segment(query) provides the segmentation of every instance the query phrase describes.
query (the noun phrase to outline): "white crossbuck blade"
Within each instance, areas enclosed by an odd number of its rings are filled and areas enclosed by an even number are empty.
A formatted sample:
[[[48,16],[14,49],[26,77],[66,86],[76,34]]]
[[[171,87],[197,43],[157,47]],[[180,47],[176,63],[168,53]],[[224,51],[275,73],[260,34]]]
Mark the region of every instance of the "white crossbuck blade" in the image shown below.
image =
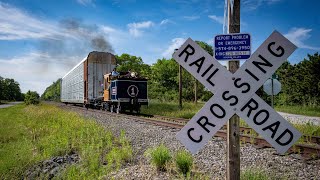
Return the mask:
[[[261,135],[281,154],[285,153],[300,137],[302,134],[259,97],[255,93],[263,84],[295,50],[296,46],[275,30],[245,63],[241,67],[235,74],[231,73],[190,38],[174,53],[173,58],[214,94],[214,95],[204,106],[176,135],[177,139],[185,145],[190,152],[194,154],[206,144],[209,139],[236,113]]]

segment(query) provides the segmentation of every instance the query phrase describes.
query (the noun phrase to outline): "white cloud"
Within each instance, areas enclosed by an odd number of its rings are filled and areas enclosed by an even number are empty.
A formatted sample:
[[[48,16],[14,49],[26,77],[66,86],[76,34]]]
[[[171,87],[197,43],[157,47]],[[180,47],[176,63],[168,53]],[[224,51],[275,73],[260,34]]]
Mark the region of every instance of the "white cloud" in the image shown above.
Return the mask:
[[[127,25],[129,29],[129,33],[135,37],[137,37],[142,36],[144,32],[143,29],[147,29],[155,25],[154,24],[152,21],[143,21],[145,22],[131,23],[130,23]]]
[[[213,20],[223,25],[224,23],[224,17],[220,16],[213,15],[209,15],[208,17]]]
[[[49,86],[53,82],[60,78],[81,60],[85,57],[74,56],[70,57],[68,56],[58,57],[51,57],[47,54],[44,54],[36,52],[32,52],[21,56],[8,59],[0,59],[0,68],[1,76],[7,78],[12,78],[19,82],[22,92],[26,92],[29,90],[37,91],[40,95],[44,92],[45,88]]]
[[[314,50],[320,50],[320,47],[316,47],[310,46],[304,43],[303,41],[304,41],[311,37],[311,35],[309,34],[312,30],[313,29],[299,28],[291,28],[289,32],[287,34],[283,35],[287,38],[297,46],[300,48],[302,48]]]
[[[101,28],[101,30],[106,33],[113,33],[117,31],[117,30],[109,26],[103,25],[99,27]]]
[[[160,26],[163,25],[171,23],[175,23],[174,22],[168,19],[165,19],[160,22]]]
[[[205,42],[209,45],[213,46],[214,44],[214,39],[212,38],[210,39],[209,39],[206,41]]]
[[[183,16],[184,19],[192,21],[200,18],[200,16]]]
[[[0,40],[8,40],[31,39],[56,39],[60,37],[74,37],[74,36],[63,31],[56,26],[52,23],[45,22],[37,19],[29,15],[21,10],[2,3],[0,3]]]
[[[242,8],[242,9],[247,10],[254,10],[265,4],[270,5],[281,1],[283,0],[243,0],[241,4]]]
[[[187,40],[183,38],[175,38],[171,40],[171,43],[168,47],[162,54],[162,56],[169,59],[170,58],[172,58],[172,54],[174,53],[174,50],[180,48],[182,44]]]
[[[85,6],[88,5],[94,5],[94,0],[77,0],[78,3]]]

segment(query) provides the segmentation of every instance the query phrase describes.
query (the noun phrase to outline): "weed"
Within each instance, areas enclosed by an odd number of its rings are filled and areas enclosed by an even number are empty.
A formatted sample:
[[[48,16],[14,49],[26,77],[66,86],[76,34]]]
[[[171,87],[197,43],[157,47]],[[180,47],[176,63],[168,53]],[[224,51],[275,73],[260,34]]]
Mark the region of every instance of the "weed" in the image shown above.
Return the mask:
[[[184,150],[182,150],[177,152],[176,157],[175,159],[178,170],[184,174],[186,177],[188,173],[190,173],[193,163],[193,158],[191,154]]]
[[[241,172],[240,179],[247,180],[266,180],[270,179],[268,175],[264,172],[260,170],[251,169],[247,169],[247,170]]]
[[[166,166],[169,161],[170,161],[172,157],[171,158],[170,152],[168,148],[162,144],[152,149],[148,149],[146,153],[148,155],[150,155],[152,163],[156,166],[157,169],[161,171],[165,171],[166,170]]]

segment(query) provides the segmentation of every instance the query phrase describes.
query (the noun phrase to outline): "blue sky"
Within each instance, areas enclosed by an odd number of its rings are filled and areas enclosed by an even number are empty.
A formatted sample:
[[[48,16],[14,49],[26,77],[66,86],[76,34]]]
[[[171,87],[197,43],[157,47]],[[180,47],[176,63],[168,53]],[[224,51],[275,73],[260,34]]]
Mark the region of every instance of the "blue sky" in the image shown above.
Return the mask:
[[[103,50],[112,52],[116,54],[128,53],[142,58],[145,63],[152,64],[162,58],[171,58],[174,49],[179,47],[189,36],[194,40],[204,41],[213,46],[213,39],[215,35],[223,33],[224,0],[161,0],[157,1],[121,0],[34,0],[12,0],[0,1],[0,76],[17,80],[21,86],[22,92],[29,90],[34,90],[41,94],[51,83],[61,77],[88,54],[91,50]],[[314,0],[307,1],[295,0],[241,0],[241,33],[251,33],[252,43],[252,52],[271,34],[273,30],[277,30],[299,47],[289,58],[290,63],[297,63],[310,54],[320,51],[320,16],[317,10],[320,5],[320,1]],[[94,39],[102,42],[97,44],[92,43]]]

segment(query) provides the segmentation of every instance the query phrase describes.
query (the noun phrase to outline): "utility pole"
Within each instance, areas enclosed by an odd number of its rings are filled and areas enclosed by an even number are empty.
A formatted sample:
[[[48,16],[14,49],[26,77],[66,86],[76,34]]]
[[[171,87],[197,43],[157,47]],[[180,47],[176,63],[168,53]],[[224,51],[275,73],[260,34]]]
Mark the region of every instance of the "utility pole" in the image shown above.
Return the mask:
[[[271,100],[272,104],[272,108],[274,108],[274,85],[273,80],[273,76],[272,74],[271,82],[272,96]]]
[[[179,65],[179,108],[181,111],[182,107],[182,67],[183,66]]]
[[[182,107],[182,67],[183,66],[179,65],[179,108],[181,111]],[[179,49],[175,49],[174,52],[175,52]]]
[[[240,119],[238,115],[235,114],[235,115],[231,117],[227,124],[227,176],[227,180],[240,180],[240,154],[239,131],[239,123]],[[240,33],[240,0],[227,0],[228,29],[228,33]],[[232,61],[228,61],[228,69],[231,73],[235,73],[239,68],[240,64],[239,60],[230,60]],[[232,5],[231,1],[233,1]]]
[[[194,83],[194,89],[195,93],[194,91],[195,95],[194,93],[195,96],[194,99],[194,103],[197,104],[197,83],[198,85],[197,80],[198,79],[194,78],[195,83],[194,81],[195,85]]]

